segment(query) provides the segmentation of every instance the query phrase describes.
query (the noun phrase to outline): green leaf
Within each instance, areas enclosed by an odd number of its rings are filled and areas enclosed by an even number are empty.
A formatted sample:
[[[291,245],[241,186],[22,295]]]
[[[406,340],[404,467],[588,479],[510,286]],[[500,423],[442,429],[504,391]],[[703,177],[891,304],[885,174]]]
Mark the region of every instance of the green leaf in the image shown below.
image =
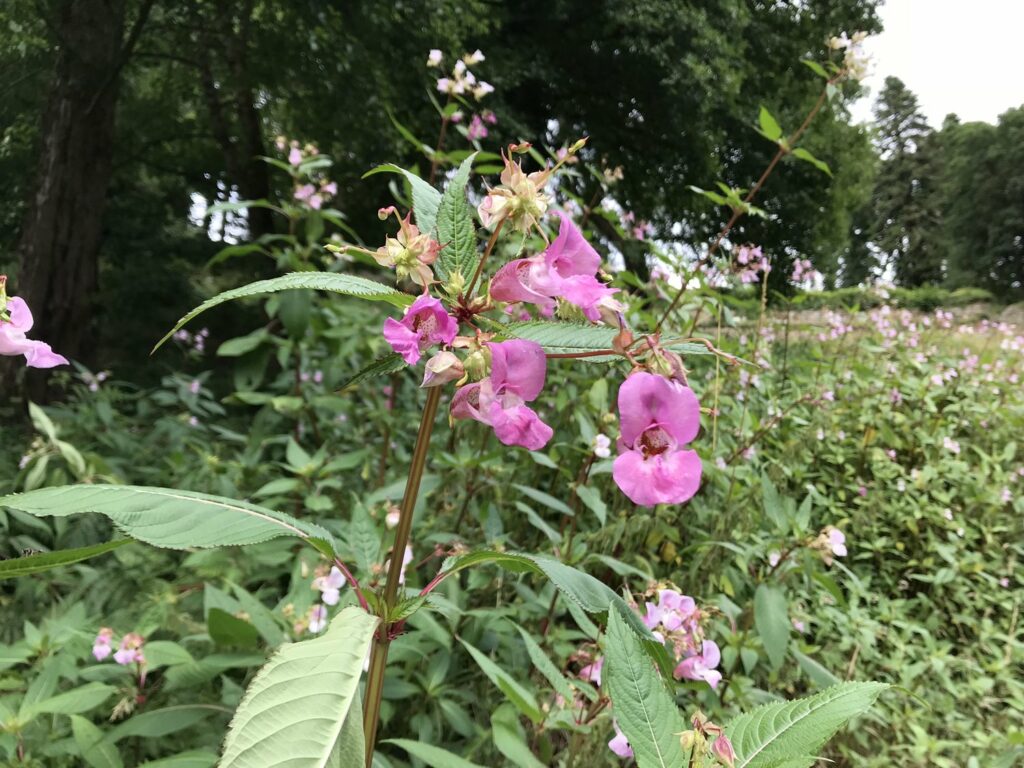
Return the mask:
[[[452,179],[447,186],[439,204],[436,222],[437,242],[443,247],[434,266],[440,281],[447,281],[452,274],[459,273],[468,281],[472,277],[479,261],[476,232],[471,211],[466,198],[466,188],[475,156],[475,152],[465,159]]]
[[[464,640],[459,638],[462,644],[474,659],[484,673],[505,695],[508,700],[523,714],[535,723],[540,723],[543,719],[543,714],[534,696],[510,675],[487,656]]]
[[[814,156],[811,152],[802,147],[799,147],[792,150],[792,154],[796,157],[815,166],[819,170],[831,177],[832,173],[828,164]]]
[[[616,720],[632,747],[639,768],[684,768],[687,758],[679,742],[679,734],[687,728],[673,699],[669,694],[650,658],[644,652],[636,635],[627,628],[618,611],[611,610],[604,644],[605,658],[603,676],[613,704]]]
[[[237,768],[286,764],[295,768],[323,768],[328,765],[349,711],[358,700],[358,686],[366,653],[379,620],[357,607],[347,607],[333,618],[326,632],[316,639],[284,645],[259,672],[249,687],[233,718],[225,743],[220,768]]]
[[[609,326],[580,324],[568,322],[544,321],[532,321],[498,326],[494,329],[507,337],[526,339],[539,343],[546,353],[553,354],[579,353],[610,349],[618,330]],[[703,344],[670,340],[662,346],[684,354],[697,355],[707,355],[712,354]],[[609,354],[580,359],[585,362],[612,362],[622,360],[621,355]]]
[[[841,682],[839,678],[814,659],[794,648],[790,651],[803,671],[809,677],[816,687],[825,688]]]
[[[365,739],[363,729],[363,717],[362,708],[358,706],[352,706],[344,719],[341,732],[325,768],[362,768],[365,758]]]
[[[765,137],[772,141],[776,142],[782,138],[783,133],[779,124],[767,109],[761,105],[759,115],[759,123],[761,131]]]
[[[216,764],[218,756],[212,752],[201,750],[191,750],[172,756],[158,759],[140,764],[137,768],[211,768]]]
[[[207,614],[207,627],[209,635],[217,645],[231,646],[249,649],[253,649],[257,647],[259,639],[259,634],[256,628],[249,622],[239,618],[219,608],[211,608]]]
[[[769,704],[737,717],[725,728],[736,754],[735,768],[772,768],[816,754],[828,739],[849,720],[869,709],[887,685],[873,682],[842,683],[813,696],[795,701]]]
[[[574,514],[570,507],[563,502],[548,494],[542,491],[519,484],[515,484],[512,486],[525,495],[537,502],[561,514],[572,517]]]
[[[492,739],[499,752],[507,758],[510,763],[518,768],[545,768],[545,766],[532,752],[526,741],[515,710],[507,705],[501,705],[491,716]]]
[[[558,693],[568,702],[572,702],[575,698],[575,691],[573,685],[550,659],[532,636],[519,625],[515,625],[521,636],[533,665],[548,681],[554,689]]]
[[[384,355],[371,362],[342,384],[338,389],[344,390],[357,384],[367,379],[397,372],[408,366],[400,354],[392,352]]]
[[[432,233],[436,227],[436,221],[441,200],[441,193],[417,175],[393,164],[383,164],[362,175],[364,179],[370,176],[381,173],[397,173],[403,175],[410,184],[415,222],[420,231],[426,233]]]
[[[581,485],[576,487],[575,492],[580,499],[597,517],[601,526],[605,525],[607,514],[607,506],[602,500],[600,491],[593,486]]]
[[[809,68],[816,74],[824,79],[828,80],[829,76],[823,67],[817,62],[810,60],[802,60],[801,62]]]
[[[216,353],[218,357],[239,357],[248,353],[256,349],[264,342],[270,338],[270,334],[263,327],[249,334],[231,339],[226,341],[221,344]]]
[[[224,708],[211,705],[182,705],[163,708],[135,715],[119,723],[106,734],[105,740],[112,744],[129,737],[158,738],[176,733],[204,720],[208,720],[214,715],[225,712]]]
[[[105,485],[98,484],[44,488],[26,493],[0,497],[0,507],[9,507],[32,515],[62,517],[90,512],[104,514],[128,536],[154,546],[173,549],[204,548],[252,544],[283,536],[294,536],[308,541],[326,554],[334,552],[332,536],[324,529],[263,507],[222,497],[180,490],[152,487]]]
[[[77,715],[71,715],[72,734],[81,757],[91,768],[123,768],[123,763],[116,747],[111,743],[105,740],[103,732],[89,720]]]
[[[754,599],[754,616],[756,629],[761,638],[772,668],[778,669],[785,658],[789,643],[791,627],[788,615],[788,607],[785,595],[781,589],[777,587],[762,584],[757,587]]]
[[[39,714],[79,714],[90,710],[100,705],[117,690],[112,686],[100,683],[94,682],[40,701],[33,704],[20,714],[20,718],[29,719]]]
[[[80,562],[108,552],[131,542],[131,539],[122,539],[85,547],[36,554],[0,561],[0,579],[13,578],[45,571],[62,566]]]
[[[431,768],[484,768],[476,764],[468,761],[446,750],[427,744],[404,739],[390,739],[383,742],[398,746],[412,756],[422,761]]]
[[[408,306],[416,298],[376,281],[351,275],[323,272],[294,272],[278,277],[259,281],[221,293],[209,299],[182,317],[175,325],[154,347],[154,352],[188,322],[209,309],[229,301],[288,290],[305,289],[328,291],[374,301],[385,301],[399,307]]]

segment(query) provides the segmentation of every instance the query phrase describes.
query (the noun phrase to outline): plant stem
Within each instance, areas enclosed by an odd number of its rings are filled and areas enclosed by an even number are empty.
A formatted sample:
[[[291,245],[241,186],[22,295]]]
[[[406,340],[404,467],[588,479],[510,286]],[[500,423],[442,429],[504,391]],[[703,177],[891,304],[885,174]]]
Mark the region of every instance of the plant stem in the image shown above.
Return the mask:
[[[430,439],[441,393],[441,387],[431,387],[428,393],[415,445],[395,536],[383,598],[383,609],[388,612],[394,607],[400,584],[403,556],[410,538],[414,508],[426,462]],[[379,719],[383,685],[392,629],[385,616],[377,632],[371,652],[369,669],[366,681],[364,708],[364,732],[366,751],[366,767],[371,768]]]

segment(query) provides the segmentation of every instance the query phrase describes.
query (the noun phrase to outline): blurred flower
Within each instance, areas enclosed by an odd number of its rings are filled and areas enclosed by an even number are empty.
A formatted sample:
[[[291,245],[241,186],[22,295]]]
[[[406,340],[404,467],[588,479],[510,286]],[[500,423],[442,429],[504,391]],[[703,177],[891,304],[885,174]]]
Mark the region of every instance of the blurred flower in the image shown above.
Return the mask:
[[[603,434],[597,434],[592,441],[592,449],[595,456],[604,459],[610,456],[611,439],[607,436]]]
[[[111,655],[112,649],[113,630],[104,626],[99,631],[94,641],[92,652],[97,661],[102,661]]]
[[[328,611],[326,606],[321,604],[317,604],[310,609],[308,621],[308,627],[309,631],[315,634],[323,631],[328,624]]]
[[[442,51],[438,49],[430,49],[427,59],[427,67],[437,67],[441,64],[443,57]]]
[[[345,578],[341,570],[336,566],[332,566],[329,573],[325,576],[319,576],[314,579],[311,586],[322,593],[321,598],[324,603],[331,606],[335,605],[339,602],[341,589],[345,584]]]
[[[128,633],[121,640],[118,651],[114,653],[114,660],[121,665],[128,665],[134,663],[144,663],[145,661],[142,649],[144,641],[141,635],[134,633]]]
[[[423,380],[421,386],[426,387],[438,386],[453,381],[457,381],[465,376],[465,371],[462,361],[452,352],[446,350],[438,352],[426,362]]]
[[[722,677],[721,673],[716,670],[721,658],[719,648],[715,642],[710,640],[703,640],[701,654],[684,659],[676,668],[674,673],[677,678],[693,680],[702,680],[708,683],[712,688],[716,688]]]
[[[476,141],[487,137],[488,131],[480,115],[474,114],[466,131],[467,138],[472,141]]]
[[[28,339],[26,335],[33,326],[33,316],[25,300],[15,296],[8,298],[4,292],[6,277],[0,275],[0,355],[7,356],[24,355],[28,367],[45,369],[68,364],[68,359],[52,351],[50,345],[42,341]]]
[[[630,745],[628,740],[619,728],[616,722],[613,719],[613,725],[615,732],[615,736],[607,743],[610,750],[620,758],[631,758],[635,755]]]
[[[604,661],[604,657],[602,656],[580,670],[578,674],[579,678],[585,681],[590,682],[600,687],[602,680],[602,672]]]
[[[735,765],[736,756],[732,744],[724,733],[717,736],[711,747],[711,752],[722,764],[731,768]]]

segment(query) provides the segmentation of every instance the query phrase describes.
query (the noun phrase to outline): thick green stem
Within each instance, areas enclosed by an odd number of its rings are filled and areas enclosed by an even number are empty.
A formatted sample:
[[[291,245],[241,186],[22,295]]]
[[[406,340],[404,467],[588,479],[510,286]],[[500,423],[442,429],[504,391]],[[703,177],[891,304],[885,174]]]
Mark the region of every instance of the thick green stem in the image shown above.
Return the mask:
[[[383,598],[384,611],[390,612],[396,603],[402,571],[402,560],[410,538],[414,509],[426,461],[430,439],[441,393],[441,387],[434,387],[429,389],[415,445],[395,536]],[[371,652],[369,669],[366,681],[364,708],[364,730],[367,768],[371,767],[379,720],[382,691],[392,628],[385,616],[377,633]]]

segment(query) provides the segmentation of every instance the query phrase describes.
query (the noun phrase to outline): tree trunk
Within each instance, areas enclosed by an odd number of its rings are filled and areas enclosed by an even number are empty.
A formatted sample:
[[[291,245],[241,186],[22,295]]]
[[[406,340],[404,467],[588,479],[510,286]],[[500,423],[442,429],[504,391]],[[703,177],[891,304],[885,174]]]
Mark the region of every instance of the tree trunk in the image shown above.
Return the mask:
[[[36,319],[32,335],[51,344],[54,349],[69,358],[87,361],[91,358],[93,331],[92,306],[98,279],[98,260],[106,195],[111,175],[118,76],[123,61],[124,0],[62,0],[49,24],[59,50],[48,102],[43,115],[40,152],[34,187],[28,201],[17,248],[20,265],[15,291],[27,301]],[[26,395],[37,400],[45,396],[45,379],[34,374],[26,380]]]

